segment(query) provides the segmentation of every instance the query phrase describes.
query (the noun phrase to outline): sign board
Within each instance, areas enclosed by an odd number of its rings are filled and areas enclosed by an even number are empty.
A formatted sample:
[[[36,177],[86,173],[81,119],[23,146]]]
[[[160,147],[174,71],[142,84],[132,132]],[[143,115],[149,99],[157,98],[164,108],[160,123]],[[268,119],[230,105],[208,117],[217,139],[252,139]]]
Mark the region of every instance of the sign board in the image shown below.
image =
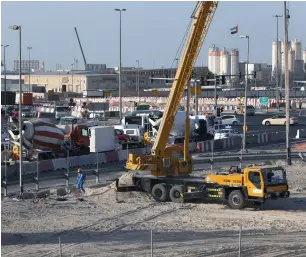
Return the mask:
[[[259,101],[260,105],[263,105],[268,106],[269,102],[269,98],[267,97],[259,97]]]

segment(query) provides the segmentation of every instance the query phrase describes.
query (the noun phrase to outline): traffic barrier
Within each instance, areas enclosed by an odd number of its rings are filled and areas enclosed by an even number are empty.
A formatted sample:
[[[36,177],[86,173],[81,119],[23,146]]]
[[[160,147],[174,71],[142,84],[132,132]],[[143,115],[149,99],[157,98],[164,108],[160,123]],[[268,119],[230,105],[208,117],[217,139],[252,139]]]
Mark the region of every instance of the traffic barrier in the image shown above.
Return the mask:
[[[37,172],[37,162],[33,162],[31,163],[24,163],[23,168],[24,170],[23,171],[25,175],[30,174]]]
[[[80,165],[80,157],[78,156],[73,156],[75,157],[70,157],[69,160],[69,164],[70,168],[78,168]]]
[[[118,162],[119,158],[118,157],[118,152],[116,151],[112,151],[110,152],[106,152],[105,154],[107,163],[109,163]]]
[[[66,158],[60,158],[56,159],[53,159],[52,161],[54,169],[55,170],[59,170],[68,168],[67,167],[67,162]]]
[[[79,156],[79,167],[84,167],[89,166],[95,163],[96,163],[96,154],[88,154],[90,155]]]
[[[306,130],[302,129],[298,129],[297,132],[297,134],[295,138],[299,139],[300,138],[306,138]]]
[[[269,134],[267,133],[261,133],[263,134],[259,134],[258,137],[258,144],[260,144],[267,143],[269,140]]]
[[[246,135],[246,144],[258,144],[258,140],[260,139],[258,139],[260,136],[260,134],[248,134],[250,135]]]
[[[52,160],[42,160],[44,161],[40,161],[38,164],[38,168],[39,172],[55,171],[54,170],[53,164]]]
[[[103,164],[107,163],[106,157],[105,153],[99,153],[98,156],[98,162]]]
[[[268,142],[273,142],[284,141],[286,138],[286,132],[269,132],[268,134],[269,140],[268,138]]]

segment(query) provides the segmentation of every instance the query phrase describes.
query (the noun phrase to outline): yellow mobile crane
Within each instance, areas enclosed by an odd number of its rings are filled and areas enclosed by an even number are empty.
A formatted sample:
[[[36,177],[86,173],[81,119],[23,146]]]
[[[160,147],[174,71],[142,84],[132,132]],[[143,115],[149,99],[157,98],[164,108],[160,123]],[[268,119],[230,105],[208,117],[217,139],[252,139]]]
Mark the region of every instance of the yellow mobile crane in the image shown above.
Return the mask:
[[[167,146],[168,139],[180,101],[189,82],[194,64],[199,53],[203,40],[207,33],[217,7],[218,3],[211,1],[198,2],[195,10],[192,16],[193,20],[190,33],[171,89],[169,98],[157,136],[153,146],[151,155],[139,155],[132,153],[130,154],[126,164],[126,168],[133,171],[133,189],[137,188],[150,193],[156,201],[166,202],[169,197],[174,202],[181,202],[181,197],[188,199],[202,198],[207,199],[220,199],[229,203],[232,208],[240,209],[245,207],[247,203],[260,204],[269,198],[280,198],[289,197],[289,194],[285,171],[280,167],[247,167],[243,171],[237,167],[225,173],[211,174],[204,177],[199,177],[189,176],[192,172],[192,160],[189,154],[189,115],[188,111],[186,112],[185,133],[185,138],[184,147],[174,145]],[[116,185],[117,190],[121,191],[119,185],[118,179]],[[128,188],[121,187],[124,191]]]
[[[193,20],[189,37],[187,42],[175,76],[161,124],[158,130],[158,133],[152,149],[152,155],[142,155],[130,154],[126,166],[127,169],[134,170],[138,170],[149,169],[153,176],[178,176],[187,175],[192,172],[192,166],[191,159],[189,155],[189,132],[190,128],[189,113],[186,114],[185,131],[185,139],[184,148],[177,146],[166,147],[176,114],[187,85],[188,85],[192,72],[193,67],[201,48],[204,39],[207,34],[210,25],[217,7],[218,3],[211,1],[206,1],[204,2],[198,2],[192,16]],[[176,155],[184,153],[184,159],[177,158]]]

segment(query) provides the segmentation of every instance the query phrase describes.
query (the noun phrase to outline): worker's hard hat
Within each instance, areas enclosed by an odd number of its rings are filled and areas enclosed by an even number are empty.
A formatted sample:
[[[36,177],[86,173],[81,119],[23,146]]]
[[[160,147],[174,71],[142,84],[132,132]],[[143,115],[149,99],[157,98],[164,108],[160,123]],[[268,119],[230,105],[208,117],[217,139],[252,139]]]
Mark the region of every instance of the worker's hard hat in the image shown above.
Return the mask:
[[[81,168],[78,168],[77,172],[80,173],[81,172]]]

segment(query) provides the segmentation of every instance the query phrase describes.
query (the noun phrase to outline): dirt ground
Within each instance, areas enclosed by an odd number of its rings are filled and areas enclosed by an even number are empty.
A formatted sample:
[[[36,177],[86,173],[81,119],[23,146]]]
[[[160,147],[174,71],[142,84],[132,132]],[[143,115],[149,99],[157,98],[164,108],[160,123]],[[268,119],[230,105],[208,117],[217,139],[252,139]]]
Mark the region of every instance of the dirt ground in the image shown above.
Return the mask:
[[[87,188],[83,201],[77,200],[75,196],[69,195],[62,201],[58,201],[55,192],[48,198],[38,202],[31,200],[20,200],[9,198],[2,198],[2,256],[20,257],[25,256],[59,256],[59,236],[61,241],[62,256],[150,256],[151,250],[151,229],[153,233],[153,246],[154,256],[237,256],[238,250],[238,231],[242,225],[242,235],[241,250],[242,256],[306,256],[306,165],[301,163],[295,163],[294,167],[285,167],[290,185],[291,197],[283,200],[266,202],[263,210],[248,209],[242,210],[232,210],[226,206],[214,203],[185,203],[183,206],[169,202],[165,203],[157,203],[148,195],[138,192],[132,192],[118,193],[117,203],[113,184],[106,187]],[[125,173],[119,181],[123,184],[127,184],[131,181],[129,173]],[[212,171],[202,171],[194,175],[204,175]],[[281,160],[276,164],[285,165]]]

